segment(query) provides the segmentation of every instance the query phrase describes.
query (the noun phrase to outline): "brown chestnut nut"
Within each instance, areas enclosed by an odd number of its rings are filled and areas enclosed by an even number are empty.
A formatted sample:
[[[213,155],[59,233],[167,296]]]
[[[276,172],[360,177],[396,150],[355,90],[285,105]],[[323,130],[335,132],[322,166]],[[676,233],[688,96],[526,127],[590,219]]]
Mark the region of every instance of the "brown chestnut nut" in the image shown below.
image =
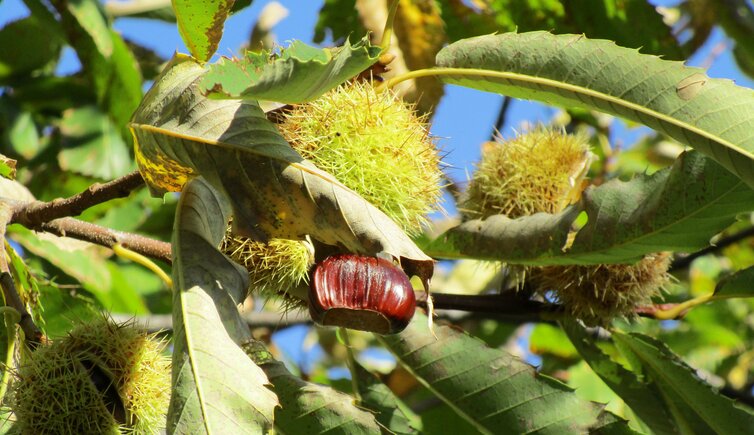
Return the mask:
[[[316,323],[326,326],[337,326],[383,334],[393,334],[401,331],[407,326],[414,314],[416,306],[416,299],[408,277],[401,269],[385,259],[380,258],[347,254],[330,256],[316,266],[309,293],[309,310],[312,318]]]

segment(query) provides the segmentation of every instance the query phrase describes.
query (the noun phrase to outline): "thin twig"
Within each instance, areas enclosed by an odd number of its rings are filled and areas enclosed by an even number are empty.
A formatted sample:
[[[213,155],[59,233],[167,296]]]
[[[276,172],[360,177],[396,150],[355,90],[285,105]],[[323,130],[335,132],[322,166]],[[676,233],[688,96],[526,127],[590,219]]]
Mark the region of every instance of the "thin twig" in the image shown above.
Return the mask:
[[[503,130],[507,120],[507,113],[509,109],[512,99],[506,96],[503,96],[501,107],[498,113],[494,128],[490,135],[490,141],[495,141],[497,134],[501,133]]]
[[[11,223],[18,223],[29,228],[38,227],[40,224],[64,217],[77,216],[92,206],[117,198],[127,197],[133,190],[144,185],[144,181],[141,174],[137,171],[104,184],[93,184],[84,191],[72,197],[45,202],[37,201],[19,204],[14,207]]]
[[[284,314],[271,312],[252,312],[241,314],[248,326],[253,327],[259,327],[278,328],[301,324],[312,323],[310,316],[304,311],[292,311]],[[156,314],[145,316],[134,316],[119,314],[113,314],[112,317],[117,323],[133,322],[138,326],[151,332],[167,331],[172,329],[172,315],[168,314]]]
[[[431,294],[435,309],[442,310],[456,310],[472,312],[485,315],[502,320],[520,322],[534,322],[551,321],[563,314],[563,310],[561,306],[515,297],[516,293],[510,293],[491,295],[464,295],[448,294],[432,292]],[[417,293],[417,305],[426,307],[426,293]]]
[[[30,229],[45,231],[60,236],[74,238],[107,247],[112,249],[117,243],[130,250],[151,258],[163,261],[168,264],[172,264],[171,244],[132,233],[117,231],[104,227],[72,218],[66,217],[42,224]]]
[[[670,270],[671,272],[677,270],[688,268],[693,261],[698,258],[706,255],[720,251],[726,247],[745,239],[754,236],[754,225],[729,236],[720,239],[713,245],[707,247],[683,257],[678,258],[671,263]]]

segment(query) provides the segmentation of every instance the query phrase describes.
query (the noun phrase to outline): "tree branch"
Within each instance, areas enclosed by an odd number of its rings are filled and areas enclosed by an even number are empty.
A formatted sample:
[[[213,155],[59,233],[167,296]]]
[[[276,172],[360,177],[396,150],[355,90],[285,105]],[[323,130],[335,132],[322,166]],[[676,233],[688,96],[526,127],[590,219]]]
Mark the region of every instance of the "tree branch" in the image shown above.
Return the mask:
[[[502,294],[488,295],[464,295],[448,294],[432,292],[431,295],[435,309],[456,310],[478,313],[500,320],[512,321],[521,323],[551,321],[556,319],[564,314],[562,306],[555,305],[517,297],[516,292],[507,292]],[[417,293],[417,304],[426,308],[426,293]]]
[[[104,184],[94,184],[81,193],[65,199],[58,199],[48,202],[37,201],[19,204],[14,207],[10,223],[18,223],[28,228],[38,227],[43,223],[67,216],[77,216],[90,207],[113,199],[126,197],[135,189],[144,185],[144,181],[139,172],[136,171]]]
[[[29,229],[40,230],[60,236],[73,238],[111,248],[116,244],[120,244],[126,248],[148,257],[163,261],[168,264],[172,264],[171,244],[136,234],[117,231],[104,227],[72,218],[67,217],[40,224]]]

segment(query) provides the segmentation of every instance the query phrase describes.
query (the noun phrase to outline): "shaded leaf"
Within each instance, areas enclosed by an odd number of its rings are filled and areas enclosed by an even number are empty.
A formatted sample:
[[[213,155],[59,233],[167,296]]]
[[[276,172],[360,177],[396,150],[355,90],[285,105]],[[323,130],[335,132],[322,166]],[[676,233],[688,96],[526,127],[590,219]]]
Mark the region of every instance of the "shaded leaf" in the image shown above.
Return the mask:
[[[358,390],[361,400],[361,405],[372,411],[380,424],[396,434],[410,434],[420,432],[422,427],[420,418],[382,382],[376,376],[354,361]]]
[[[56,33],[33,16],[25,18],[6,24],[0,31],[0,47],[4,47],[0,54],[0,83],[6,83],[10,77],[25,75],[35,70],[40,69],[57,60],[62,44]]]
[[[215,52],[223,34],[223,27],[235,0],[173,0],[172,2],[180,34],[193,57],[202,62],[208,61]]]
[[[111,28],[98,1],[94,0],[64,1],[53,0],[52,4],[61,16],[64,31],[69,42],[75,50],[102,106],[106,108],[117,128],[123,128],[141,99],[141,77],[136,60],[118,33]]]
[[[612,180],[598,187],[590,187],[583,193],[581,202],[555,215],[541,213],[513,220],[503,216],[493,216],[484,220],[471,220],[451,229],[424,248],[431,256],[441,257],[468,256],[481,259],[503,260],[513,263],[548,264],[564,264],[569,263],[598,264],[636,261],[646,254],[667,250],[690,252],[708,245],[710,238],[734,222],[737,214],[754,210],[754,190],[712,160],[694,152],[688,152],[681,155],[671,167],[650,175],[640,175],[629,181]],[[576,233],[573,243],[568,249],[564,249],[571,227],[581,212],[586,212],[588,223]]]
[[[238,234],[262,240],[273,237],[300,239],[307,235],[323,243],[340,247],[351,252],[372,255],[383,251],[402,261],[402,265],[408,273],[415,273],[426,279],[432,275],[433,262],[386,215],[332,177],[305,160],[286,143],[274,125],[268,121],[256,101],[212,100],[202,96],[196,84],[202,77],[203,67],[184,56],[179,55],[169,65],[146,96],[130,125],[135,137],[137,158],[142,174],[153,192],[180,190],[188,177],[200,173],[214,187],[223,193],[233,205],[234,229]]]
[[[639,364],[641,368],[634,368],[642,371],[647,377],[657,384],[664,401],[668,403],[677,425],[682,432],[705,433],[747,434],[754,425],[754,413],[736,402],[719,394],[697,376],[692,368],[687,365],[663,343],[653,338],[637,333],[627,334],[616,332],[612,334],[614,342],[621,344],[621,352],[629,352],[628,358],[632,365]]]
[[[356,0],[325,0],[323,5],[318,15],[318,20],[315,26],[313,40],[316,43],[322,43],[325,39],[327,30],[331,31],[332,40],[336,42],[343,41],[347,38],[352,39],[357,35],[362,35],[367,32],[360,20],[358,14],[356,7]]]
[[[347,40],[343,47],[318,49],[296,40],[289,47],[282,49],[279,55],[274,55],[267,51],[257,52],[247,52],[243,58],[237,59],[224,58],[209,67],[209,71],[201,81],[199,87],[204,91],[220,97],[241,98],[254,100],[261,99],[289,103],[301,103],[315,99],[366,69],[377,61],[381,53],[381,48],[370,44],[366,37],[352,46]]]
[[[423,384],[482,433],[499,433],[501,427],[512,433],[583,433],[596,422],[601,406],[578,398],[572,390],[558,381],[537,373],[534,368],[504,351],[487,347],[479,340],[453,328],[446,326],[435,325],[436,339],[428,328],[426,315],[417,312],[408,328],[400,334],[380,338],[403,365]]]
[[[676,424],[660,390],[658,384],[642,377],[613,361],[597,347],[582,326],[573,321],[562,322],[563,328],[571,342],[596,374],[617,394],[622,398],[641,419],[645,423],[654,431],[661,434],[667,434],[676,433]]]
[[[470,71],[449,70],[443,78],[446,82],[521,98],[538,100],[560,106],[592,109],[616,115],[651,127],[711,157],[749,184],[754,186],[754,138],[750,133],[754,124],[754,90],[737,86],[728,80],[708,78],[701,69],[688,67],[679,62],[666,61],[653,56],[639,54],[636,50],[619,47],[610,41],[590,40],[578,35],[555,35],[545,32],[491,35],[460,41],[446,47],[437,55],[437,65],[443,67],[465,69]]]
[[[443,17],[452,40],[456,40],[496,32],[547,30],[557,33],[582,33],[591,38],[600,38],[612,40],[622,46],[637,48],[646,53],[662,55],[672,59],[681,59],[685,57],[670,27],[664,23],[663,17],[651,3],[619,0],[542,0],[535,3],[506,0],[496,0],[487,3],[487,7],[474,9],[457,0],[442,0]]]
[[[58,155],[58,163],[63,170],[77,172],[81,174],[108,180],[124,175],[132,169],[132,163],[127,146],[121,137],[119,129],[115,126],[107,115],[94,106],[87,106],[77,109],[70,109],[64,112],[60,125],[63,149]]]
[[[263,369],[273,386],[273,390],[279,398],[281,406],[275,409],[275,427],[282,434],[312,434],[335,433],[349,434],[364,433],[380,433],[380,427],[372,414],[355,406],[353,397],[326,386],[304,381],[287,370],[284,364],[273,359],[262,343],[251,341],[245,344],[246,353]]]
[[[249,340],[250,334],[237,309],[248,283],[247,272],[219,252],[216,247],[224,235],[229,212],[226,202],[200,178],[192,181],[182,195],[176,215],[173,243],[173,325],[174,329],[173,374],[173,390],[167,421],[168,433],[261,433],[271,428],[274,409],[278,404],[275,394],[266,388],[267,378],[260,368],[253,364],[237,344]]]
[[[53,265],[82,284],[92,289],[107,290],[111,284],[111,277],[101,248],[78,240],[60,237],[45,233],[35,233],[19,225],[13,225],[8,228],[10,237],[19,243],[28,251],[48,261]]]
[[[751,67],[751,59],[754,58],[754,41],[751,36],[754,31],[754,6],[748,0],[727,0],[721,1],[711,2],[711,6],[715,9],[713,13],[718,19],[726,34],[735,41],[735,45],[733,49],[734,56],[740,68],[750,76],[754,76],[754,72]]]
[[[26,159],[30,159],[37,155],[42,147],[40,141],[40,136],[33,118],[32,113],[19,108],[14,101],[4,96],[0,98],[0,131],[2,131],[2,135],[0,135],[1,144],[6,150],[11,149],[20,156]]]
[[[95,92],[83,77],[77,76],[60,77],[44,76],[22,83],[16,84],[13,89],[13,99],[23,109],[33,112],[47,112],[58,113],[72,107],[95,104],[96,100]],[[52,94],[56,98],[49,98]]]
[[[717,283],[714,294],[713,299],[740,298],[749,298],[754,297],[754,267],[750,267],[736,272],[730,275],[724,277]]]

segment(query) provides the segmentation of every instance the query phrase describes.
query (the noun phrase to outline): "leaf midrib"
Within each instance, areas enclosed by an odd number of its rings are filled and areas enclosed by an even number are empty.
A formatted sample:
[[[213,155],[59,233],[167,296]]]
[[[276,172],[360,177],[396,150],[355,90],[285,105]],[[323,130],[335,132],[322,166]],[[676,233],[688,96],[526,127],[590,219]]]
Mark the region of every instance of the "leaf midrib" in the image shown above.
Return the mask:
[[[654,118],[662,123],[666,123],[683,129],[712,141],[732,151],[745,156],[750,159],[754,159],[754,154],[734,144],[723,138],[688,123],[633,102],[581,86],[542,77],[510,72],[498,71],[474,68],[447,68],[441,67],[432,69],[416,71],[423,73],[416,76],[426,76],[430,75],[441,76],[459,76],[463,78],[469,78],[478,77],[483,78],[508,80],[512,82],[518,82],[536,84],[543,87],[563,90],[576,95],[583,95],[594,99],[601,100],[617,105],[631,111],[643,114]],[[624,115],[616,113],[617,116],[623,117]]]

